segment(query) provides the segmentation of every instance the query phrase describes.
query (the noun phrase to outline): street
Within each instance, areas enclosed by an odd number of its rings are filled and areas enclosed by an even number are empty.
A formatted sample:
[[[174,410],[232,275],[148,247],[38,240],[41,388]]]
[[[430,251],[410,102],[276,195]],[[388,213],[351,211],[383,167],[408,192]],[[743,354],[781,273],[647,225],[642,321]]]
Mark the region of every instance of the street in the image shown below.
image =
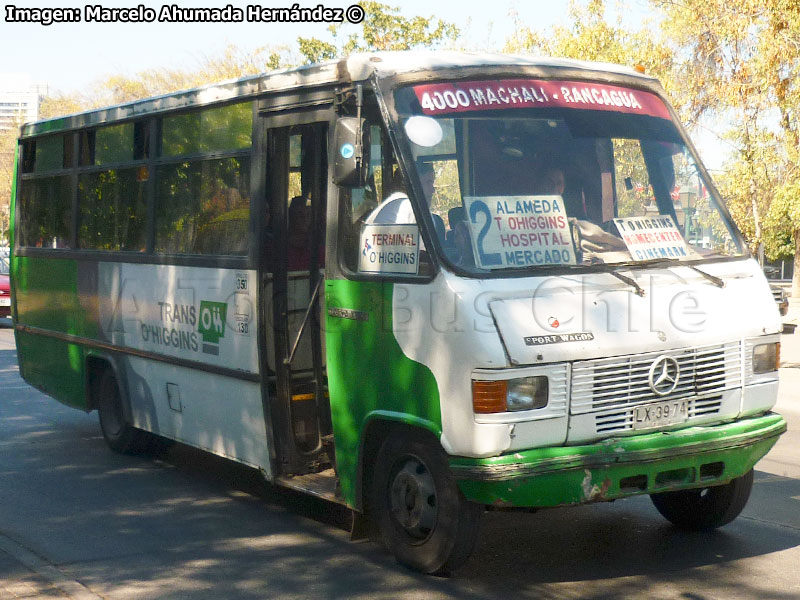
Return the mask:
[[[647,497],[581,507],[536,512],[489,512],[484,515],[478,549],[466,566],[447,579],[419,575],[397,565],[387,551],[374,542],[351,542],[345,528],[348,516],[342,508],[267,485],[251,470],[179,444],[141,457],[119,456],[106,448],[95,416],[67,408],[27,386],[19,376],[11,320],[0,319],[0,504],[0,598],[299,598],[533,598],[800,599],[800,333],[783,337],[780,400],[775,410],[785,415],[790,427],[769,455],[757,465],[754,491],[741,518],[713,533],[684,533],[674,528],[658,514]]]

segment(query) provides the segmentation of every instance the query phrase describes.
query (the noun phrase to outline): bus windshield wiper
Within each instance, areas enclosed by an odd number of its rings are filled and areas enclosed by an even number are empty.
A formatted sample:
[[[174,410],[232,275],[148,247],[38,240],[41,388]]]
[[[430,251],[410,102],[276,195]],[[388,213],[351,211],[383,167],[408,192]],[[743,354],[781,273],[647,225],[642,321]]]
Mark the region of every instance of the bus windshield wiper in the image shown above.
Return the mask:
[[[720,288],[724,288],[726,284],[724,280],[718,277],[704,271],[692,264],[683,263],[679,260],[672,258],[659,258],[643,261],[638,261],[625,264],[651,265],[652,266],[662,265],[679,266],[683,266],[691,269],[699,274],[716,286]]]
[[[601,272],[610,274],[620,280],[634,288],[636,295],[644,297],[646,291],[633,279],[619,273],[614,269],[620,267],[631,266],[627,263],[617,264],[598,263],[590,265],[593,269]],[[525,266],[521,267],[512,267],[503,270],[509,272],[529,270],[531,266]],[[583,267],[579,265],[565,265],[552,265],[560,268],[575,269],[582,269]],[[630,264],[642,264],[637,262]]]
[[[605,271],[606,272],[634,288],[636,295],[643,297],[645,296],[645,291],[634,279],[624,275],[616,271],[612,270]]]
[[[613,276],[634,288],[635,294],[643,298],[645,295],[645,290],[632,278],[621,274],[616,269],[619,265],[601,263],[591,266],[596,267],[600,267],[599,271],[609,274]]]

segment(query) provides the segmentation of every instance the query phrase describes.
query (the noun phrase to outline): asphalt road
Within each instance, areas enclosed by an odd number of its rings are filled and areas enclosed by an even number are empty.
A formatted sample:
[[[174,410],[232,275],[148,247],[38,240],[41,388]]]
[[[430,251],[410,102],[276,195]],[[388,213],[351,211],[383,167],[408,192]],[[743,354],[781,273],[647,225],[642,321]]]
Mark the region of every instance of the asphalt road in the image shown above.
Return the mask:
[[[784,336],[781,394],[777,410],[788,418],[790,430],[758,466],[753,494],[741,518],[711,534],[681,533],[664,521],[645,497],[612,503],[529,513],[486,513],[478,549],[467,565],[449,578],[423,577],[398,566],[383,548],[371,542],[353,543],[342,526],[348,515],[337,507],[264,484],[253,471],[180,445],[142,458],[116,455],[105,448],[94,413],[89,415],[62,406],[25,385],[18,375],[12,331],[8,322],[0,326],[0,599],[11,598],[245,598],[460,598],[537,598],[800,599],[800,335]]]

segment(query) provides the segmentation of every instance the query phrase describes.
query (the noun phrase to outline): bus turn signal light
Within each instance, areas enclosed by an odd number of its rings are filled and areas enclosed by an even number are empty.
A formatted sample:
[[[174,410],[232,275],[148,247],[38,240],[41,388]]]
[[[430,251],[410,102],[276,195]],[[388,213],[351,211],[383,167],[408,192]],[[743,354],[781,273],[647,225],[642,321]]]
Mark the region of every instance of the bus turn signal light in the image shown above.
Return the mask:
[[[472,380],[473,405],[474,413],[483,414],[503,412],[507,411],[507,406],[506,402],[508,385],[506,380],[494,381],[488,381]]]

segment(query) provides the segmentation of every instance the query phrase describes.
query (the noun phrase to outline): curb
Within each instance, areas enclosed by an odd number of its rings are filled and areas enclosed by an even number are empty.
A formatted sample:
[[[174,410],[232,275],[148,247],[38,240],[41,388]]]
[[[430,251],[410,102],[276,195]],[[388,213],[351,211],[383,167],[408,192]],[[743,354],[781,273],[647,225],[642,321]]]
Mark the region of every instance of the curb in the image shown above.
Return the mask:
[[[77,600],[102,600],[101,596],[97,595],[77,581],[69,579],[65,574],[43,558],[38,556],[20,544],[5,535],[0,534],[0,551],[6,554],[29,571],[38,576],[10,587],[6,586],[5,590],[11,593],[13,597],[24,597],[36,598],[44,596],[54,597],[51,592],[54,588],[63,593],[65,597]],[[47,586],[41,586],[42,580]],[[31,579],[38,579],[38,582]]]

